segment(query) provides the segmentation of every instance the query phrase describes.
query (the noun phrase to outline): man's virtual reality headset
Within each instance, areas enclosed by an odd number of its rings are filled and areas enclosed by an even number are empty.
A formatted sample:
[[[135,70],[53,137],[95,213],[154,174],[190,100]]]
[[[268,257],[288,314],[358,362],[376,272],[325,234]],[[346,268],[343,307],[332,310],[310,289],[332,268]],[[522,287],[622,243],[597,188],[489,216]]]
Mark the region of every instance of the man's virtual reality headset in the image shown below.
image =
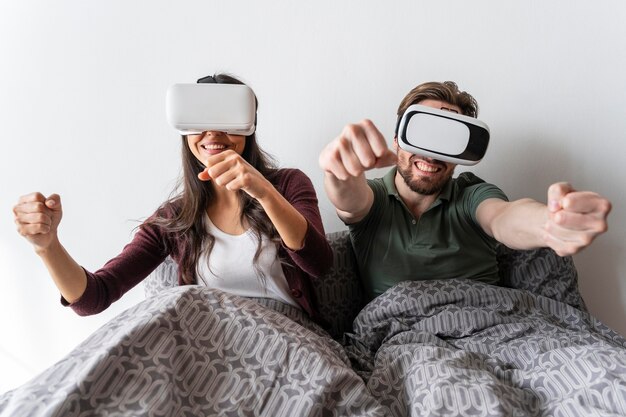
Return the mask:
[[[168,89],[166,97],[166,116],[169,123],[183,135],[196,134],[206,131],[222,131],[230,134],[247,136],[252,134],[255,130],[256,108],[254,92],[247,86],[238,84],[196,83],[198,84],[174,84]]]
[[[400,148],[412,153],[446,162],[463,165],[475,165],[484,157],[489,143],[489,129],[486,124],[472,117],[461,115],[448,111],[421,105],[411,105],[406,110],[397,124],[396,133]]]

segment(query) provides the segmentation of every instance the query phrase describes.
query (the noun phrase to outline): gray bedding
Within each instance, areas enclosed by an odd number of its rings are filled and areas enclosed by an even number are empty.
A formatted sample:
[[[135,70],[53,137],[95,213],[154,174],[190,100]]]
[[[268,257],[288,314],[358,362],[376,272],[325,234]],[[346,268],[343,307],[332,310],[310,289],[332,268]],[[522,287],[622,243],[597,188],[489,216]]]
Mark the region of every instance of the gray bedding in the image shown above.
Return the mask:
[[[169,289],[129,309],[98,330],[61,361],[21,387],[0,397],[0,417],[37,416],[73,417],[78,416],[168,416],[313,416],[384,416],[383,409],[368,392],[363,381],[349,366],[349,361],[340,345],[307,319],[296,308],[267,300],[249,300],[200,286],[186,286]]]
[[[583,311],[563,303],[525,291],[454,279],[442,281],[401,283],[367,305],[356,318],[353,331],[343,337],[343,346],[292,307],[265,300],[250,300],[198,286],[177,287],[163,291],[121,314],[87,339],[60,362],[21,387],[0,396],[0,416],[247,416],[251,415],[282,416],[592,416],[626,415],[626,340]]]
[[[371,394],[390,410],[390,416],[626,416],[626,340],[588,314],[567,304],[522,290],[492,286],[473,281],[452,279],[401,283],[365,307],[355,320],[354,332],[346,336],[346,349],[353,361],[354,367],[367,382]]]

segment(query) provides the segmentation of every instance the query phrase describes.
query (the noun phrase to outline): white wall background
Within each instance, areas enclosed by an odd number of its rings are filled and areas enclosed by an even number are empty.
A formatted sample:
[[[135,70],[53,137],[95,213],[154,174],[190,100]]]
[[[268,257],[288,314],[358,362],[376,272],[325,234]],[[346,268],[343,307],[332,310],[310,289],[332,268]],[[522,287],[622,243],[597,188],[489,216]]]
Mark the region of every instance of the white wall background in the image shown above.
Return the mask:
[[[93,270],[116,254],[131,237],[132,229],[167,197],[179,172],[179,139],[164,119],[164,93],[173,82],[193,82],[199,77],[221,70],[239,75],[255,89],[260,101],[258,136],[262,145],[286,166],[297,166],[309,174],[317,188],[327,232],[343,228],[323,192],[317,157],[324,144],[334,138],[345,124],[369,117],[391,138],[398,103],[409,89],[424,81],[453,79],[479,99],[482,117],[492,128],[492,142],[487,157],[473,171],[499,186],[513,198],[528,196],[544,201],[549,183],[569,179],[578,188],[595,190],[609,197],[614,204],[609,232],[575,258],[583,294],[592,312],[611,327],[626,335],[626,218],[626,189],[623,178],[626,147],[626,3],[619,0],[595,2],[574,0],[454,1],[401,0],[393,2],[355,0],[300,2],[286,0],[168,1],[1,0],[0,5],[0,179],[0,392],[13,388],[54,363],[106,321],[143,298],[141,288],[135,289],[103,314],[82,319],[60,306],[58,293],[29,244],[15,232],[11,209],[19,195],[34,191],[61,193],[65,210],[60,235],[65,246],[82,265]]]

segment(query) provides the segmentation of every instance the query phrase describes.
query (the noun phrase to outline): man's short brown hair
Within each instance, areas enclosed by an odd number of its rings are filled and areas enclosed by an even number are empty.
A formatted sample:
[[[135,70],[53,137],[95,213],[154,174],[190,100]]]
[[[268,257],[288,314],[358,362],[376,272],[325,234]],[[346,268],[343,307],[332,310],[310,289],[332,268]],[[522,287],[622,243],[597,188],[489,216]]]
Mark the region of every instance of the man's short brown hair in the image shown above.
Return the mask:
[[[422,101],[428,99],[440,100],[459,107],[463,115],[476,118],[478,114],[478,103],[470,94],[464,91],[460,91],[456,83],[452,81],[446,81],[444,82],[427,82],[419,85],[411,90],[404,98],[400,104],[397,115],[399,120],[410,105],[417,104]]]

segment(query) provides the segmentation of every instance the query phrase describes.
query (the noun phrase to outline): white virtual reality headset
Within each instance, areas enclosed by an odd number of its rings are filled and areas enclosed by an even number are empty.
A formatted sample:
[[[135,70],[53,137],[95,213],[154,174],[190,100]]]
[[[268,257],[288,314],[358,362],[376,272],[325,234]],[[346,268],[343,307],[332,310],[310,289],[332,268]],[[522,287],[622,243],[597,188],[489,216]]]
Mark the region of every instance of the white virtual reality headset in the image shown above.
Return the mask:
[[[206,131],[222,131],[229,134],[246,136],[250,135],[255,131],[256,111],[256,105],[254,93],[248,86],[237,84],[228,84],[206,83],[200,82],[195,84],[174,84],[168,89],[166,97],[166,115],[168,123],[178,130],[182,135],[197,134]]]
[[[397,124],[396,135],[400,148],[409,152],[446,162],[463,165],[476,165],[484,156],[488,146],[490,133],[487,125],[481,121],[471,117],[458,114],[448,111],[421,105],[411,105],[406,110]]]

